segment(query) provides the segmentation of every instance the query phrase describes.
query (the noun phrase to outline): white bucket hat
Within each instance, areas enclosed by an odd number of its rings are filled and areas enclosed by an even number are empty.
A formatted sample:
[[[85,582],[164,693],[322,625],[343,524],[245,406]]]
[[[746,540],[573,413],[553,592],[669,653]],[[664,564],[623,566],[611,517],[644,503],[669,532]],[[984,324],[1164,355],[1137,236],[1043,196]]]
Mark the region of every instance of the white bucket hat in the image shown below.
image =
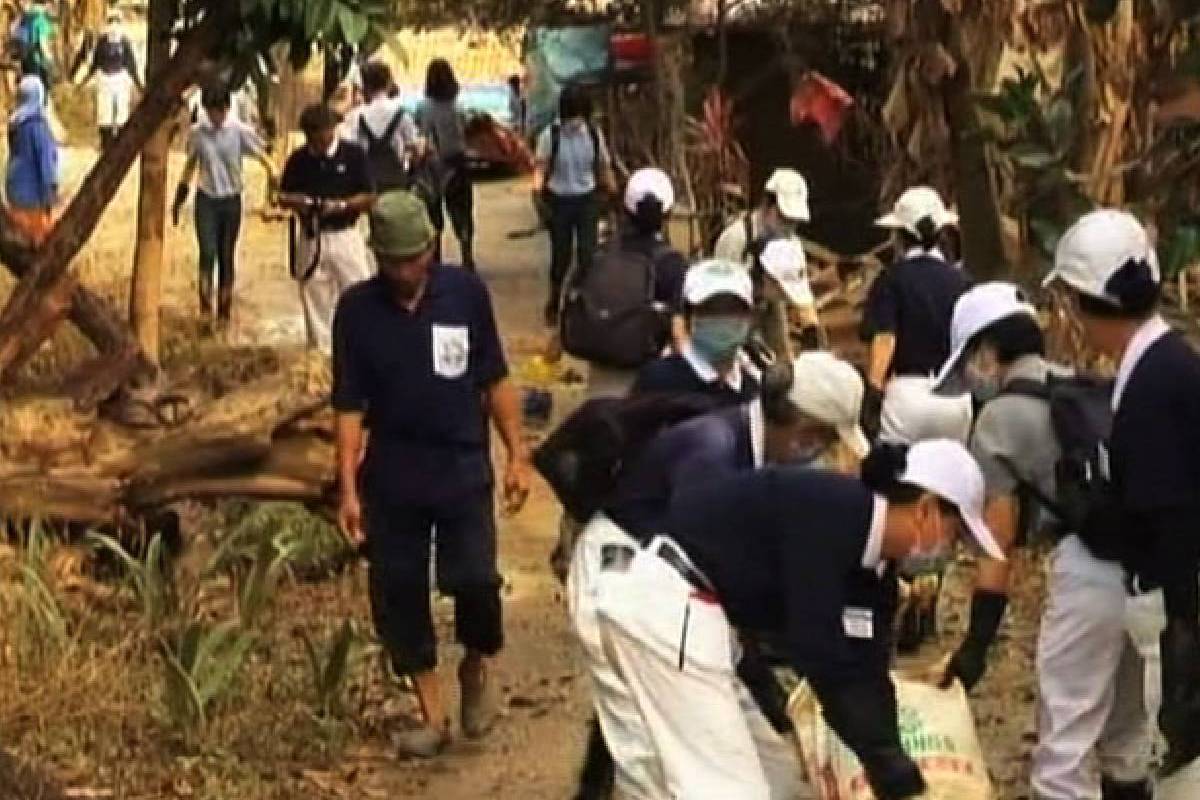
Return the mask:
[[[782,238],[769,241],[760,257],[764,270],[778,282],[790,302],[798,306],[808,306],[813,304],[814,299],[808,277],[806,254],[800,241],[793,238]]]
[[[800,411],[836,429],[840,438],[858,459],[865,458],[870,449],[870,445],[859,423],[865,390],[863,379],[852,365],[826,352],[812,351],[801,354],[793,363],[793,382],[788,398]]]
[[[675,202],[675,192],[669,176],[659,168],[644,168],[638,170],[631,175],[626,186],[624,201],[625,208],[630,214],[635,213],[639,204],[647,197],[655,197],[662,206],[664,214],[670,211]]]
[[[776,169],[765,185],[766,191],[775,195],[780,210],[784,217],[801,222],[810,222],[809,192],[807,182],[799,172],[791,169]]]
[[[896,377],[889,383],[881,411],[881,440],[891,443],[912,445],[922,441],[944,439],[966,443],[970,434],[973,418],[972,396],[964,393],[951,396],[943,396],[935,393],[933,380],[929,377]]]
[[[884,228],[905,230],[915,235],[919,234],[917,226],[925,218],[931,219],[937,229],[958,223],[958,215],[948,209],[938,192],[932,188],[923,186],[908,189],[898,198],[891,212],[878,219],[876,225]]]
[[[955,506],[963,520],[965,528],[979,550],[988,557],[997,561],[1007,561],[1004,553],[983,519],[984,506],[986,494],[984,478],[978,464],[961,443],[947,440],[933,440],[919,443],[909,449],[905,470],[899,478],[900,482],[927,490]]]
[[[683,291],[685,302],[691,305],[698,305],[718,295],[731,295],[740,299],[749,306],[753,306],[753,286],[749,273],[742,265],[718,259],[710,259],[696,264],[688,269],[685,277]]]
[[[1121,302],[1110,290],[1110,282],[1119,270],[1131,261],[1147,263],[1155,283],[1161,283],[1162,277],[1156,252],[1145,229],[1133,215],[1116,209],[1100,209],[1084,215],[1063,235],[1056,248],[1054,268],[1046,278],[1045,286],[1060,281],[1083,294],[1119,307]]]
[[[991,282],[976,286],[961,296],[955,305],[951,326],[951,341],[952,353],[941,369],[935,381],[935,389],[942,389],[947,379],[959,369],[965,352],[977,335],[997,322],[1019,314],[1024,314],[1036,319],[1036,310],[1026,299],[1021,289],[1014,284],[1005,282]]]

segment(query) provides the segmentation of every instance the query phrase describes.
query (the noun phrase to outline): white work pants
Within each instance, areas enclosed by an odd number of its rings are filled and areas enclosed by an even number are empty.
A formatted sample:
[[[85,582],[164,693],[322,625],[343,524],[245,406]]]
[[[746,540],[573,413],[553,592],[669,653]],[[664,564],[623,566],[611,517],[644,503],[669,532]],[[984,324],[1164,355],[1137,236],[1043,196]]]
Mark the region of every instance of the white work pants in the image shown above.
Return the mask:
[[[126,71],[113,74],[100,73],[97,78],[96,93],[96,101],[97,127],[121,127],[128,121],[130,114],[133,81]]]
[[[601,569],[594,594],[600,658],[621,683],[622,717],[641,729],[633,738],[639,750],[652,749],[655,764],[638,768],[642,778],[658,783],[638,798],[693,800],[794,800],[802,795],[799,761],[758,710],[734,670],[740,648],[721,606],[706,596],[698,594],[676,570],[656,555],[658,545],[674,546],[660,537],[645,550],[639,549],[626,569]],[[576,558],[586,558],[589,537],[586,533]],[[597,695],[597,706],[610,705],[608,696]],[[621,762],[620,746],[610,741],[616,759]],[[602,712],[602,719],[615,715],[610,707]]]
[[[332,347],[332,322],[337,303],[342,293],[351,286],[370,277],[374,273],[373,260],[358,229],[353,226],[343,230],[321,233],[320,259],[311,277],[300,285],[301,298],[305,317],[308,347],[330,355]],[[299,237],[296,256],[301,270],[306,269],[311,262],[316,241]]]
[[[1039,634],[1037,661],[1039,688],[1039,741],[1033,753],[1033,791],[1037,800],[1099,800],[1099,773],[1125,783],[1147,778],[1156,734],[1155,722],[1161,698],[1159,636],[1166,622],[1161,591],[1132,596],[1127,592],[1122,566],[1094,558],[1078,538],[1070,535],[1060,543],[1053,554],[1048,598]]]

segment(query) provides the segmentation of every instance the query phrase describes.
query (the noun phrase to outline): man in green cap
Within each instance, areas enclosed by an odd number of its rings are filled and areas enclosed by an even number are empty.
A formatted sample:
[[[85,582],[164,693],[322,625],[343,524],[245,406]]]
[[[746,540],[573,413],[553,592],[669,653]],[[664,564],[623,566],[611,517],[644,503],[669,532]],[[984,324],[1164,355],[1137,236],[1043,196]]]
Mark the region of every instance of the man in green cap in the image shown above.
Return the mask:
[[[380,267],[378,275],[345,291],[338,305],[333,326],[333,404],[337,414],[337,448],[341,498],[339,522],[349,540],[364,547],[369,563],[369,590],[376,628],[397,673],[411,677],[421,709],[422,725],[395,737],[402,754],[432,758],[449,741],[449,723],[437,675],[437,646],[430,606],[430,558],[433,531],[437,531],[437,589],[455,599],[457,639],[467,651],[459,667],[462,732],[471,739],[485,735],[496,717],[496,690],[489,678],[489,660],[499,652],[503,642],[488,417],[494,422],[508,453],[502,482],[505,511],[515,514],[527,498],[531,471],[521,432],[518,394],[510,380],[490,297],[483,282],[472,272],[434,262],[436,234],[422,202],[406,191],[384,194],[371,214],[370,246]]]

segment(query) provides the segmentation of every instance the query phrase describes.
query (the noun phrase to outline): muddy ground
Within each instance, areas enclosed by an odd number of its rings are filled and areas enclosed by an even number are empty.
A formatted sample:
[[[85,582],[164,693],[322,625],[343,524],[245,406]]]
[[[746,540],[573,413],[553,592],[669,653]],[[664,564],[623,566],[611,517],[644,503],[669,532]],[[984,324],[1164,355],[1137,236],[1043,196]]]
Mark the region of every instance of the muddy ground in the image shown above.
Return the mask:
[[[311,746],[318,732],[304,716],[286,709],[296,699],[281,688],[279,697],[246,696],[228,714],[246,716],[245,722],[218,728],[194,753],[168,744],[154,715],[145,709],[123,710],[120,746],[17,723],[4,743],[23,757],[43,764],[69,784],[90,787],[120,798],[213,797],[221,800],[297,797],[406,797],[445,800],[561,800],[569,796],[581,752],[589,702],[585,676],[579,671],[561,593],[545,564],[556,534],[558,510],[546,487],[539,485],[523,514],[500,522],[501,554],[505,586],[508,646],[497,666],[508,709],[500,727],[483,743],[456,742],[445,757],[430,763],[403,763],[392,757],[386,734],[406,719],[408,699],[376,678],[375,664],[365,664],[351,695],[363,697],[334,745]],[[242,242],[235,327],[225,341],[201,340],[194,330],[194,242],[189,220],[169,233],[166,318],[173,331],[168,359],[218,359],[266,346],[288,354],[299,348],[302,332],[299,301],[286,272],[283,226],[256,217],[264,202],[261,182],[256,180]],[[517,366],[537,350],[544,332],[539,321],[548,248],[544,236],[510,237],[535,225],[526,181],[491,177],[477,191],[478,261],[494,296],[511,361]],[[1033,737],[1032,661],[1036,612],[1042,579],[1040,566],[1025,564],[1022,588],[999,644],[993,670],[979,688],[975,706],[984,747],[1003,800],[1027,798],[1028,751]],[[277,597],[274,619],[279,647],[288,646],[290,627],[316,627],[348,617],[368,623],[363,570],[357,569],[319,585],[287,584]],[[106,214],[99,232],[80,262],[86,280],[120,296],[131,259],[136,187],[131,179]],[[43,357],[26,379],[33,388],[82,351],[68,336],[60,338],[55,352],[73,355]],[[959,626],[963,615],[963,590],[951,591],[942,613],[948,629]],[[84,149],[69,153],[70,172],[76,181],[95,155]],[[561,384],[555,388],[557,414],[570,406],[579,389]],[[447,645],[443,662],[449,687],[457,653]],[[449,605],[438,602],[442,623],[449,623]],[[0,719],[0,732],[19,721]],[[266,707],[258,717],[248,716],[259,705]]]

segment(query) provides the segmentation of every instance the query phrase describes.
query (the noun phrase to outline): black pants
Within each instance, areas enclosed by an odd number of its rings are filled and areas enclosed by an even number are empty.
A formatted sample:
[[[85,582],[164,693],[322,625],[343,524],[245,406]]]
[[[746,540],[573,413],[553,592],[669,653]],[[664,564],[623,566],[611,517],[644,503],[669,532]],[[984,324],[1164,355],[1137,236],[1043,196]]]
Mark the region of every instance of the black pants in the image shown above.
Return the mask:
[[[590,268],[597,245],[599,217],[597,196],[594,192],[585,195],[567,196],[547,193],[546,200],[550,214],[549,225],[552,252],[550,272],[550,294],[547,303],[556,307],[561,299],[564,282],[571,266],[573,254],[577,259],[579,267],[584,270]]]
[[[388,502],[387,498],[367,498],[369,588],[374,624],[398,674],[415,674],[433,669],[437,663],[437,643],[431,609],[430,562],[433,538],[436,531],[436,568],[438,589],[454,598],[457,641],[470,650],[490,657],[499,652],[503,644],[500,580],[496,564],[496,534],[491,486],[477,494],[435,506],[402,505]]]
[[[203,192],[197,192],[195,202],[195,223],[199,249],[199,291],[202,316],[211,316],[215,277],[217,290],[218,317],[227,322],[231,315],[235,276],[235,258],[242,217],[242,200],[240,195],[218,198],[211,197]]]
[[[474,234],[474,200],[473,181],[465,154],[445,159],[442,165],[445,177],[443,192],[440,197],[432,198],[427,202],[431,220],[438,233],[438,251],[440,259],[441,235],[445,227],[445,219],[447,212],[462,253],[463,266],[474,268],[473,242]]]

